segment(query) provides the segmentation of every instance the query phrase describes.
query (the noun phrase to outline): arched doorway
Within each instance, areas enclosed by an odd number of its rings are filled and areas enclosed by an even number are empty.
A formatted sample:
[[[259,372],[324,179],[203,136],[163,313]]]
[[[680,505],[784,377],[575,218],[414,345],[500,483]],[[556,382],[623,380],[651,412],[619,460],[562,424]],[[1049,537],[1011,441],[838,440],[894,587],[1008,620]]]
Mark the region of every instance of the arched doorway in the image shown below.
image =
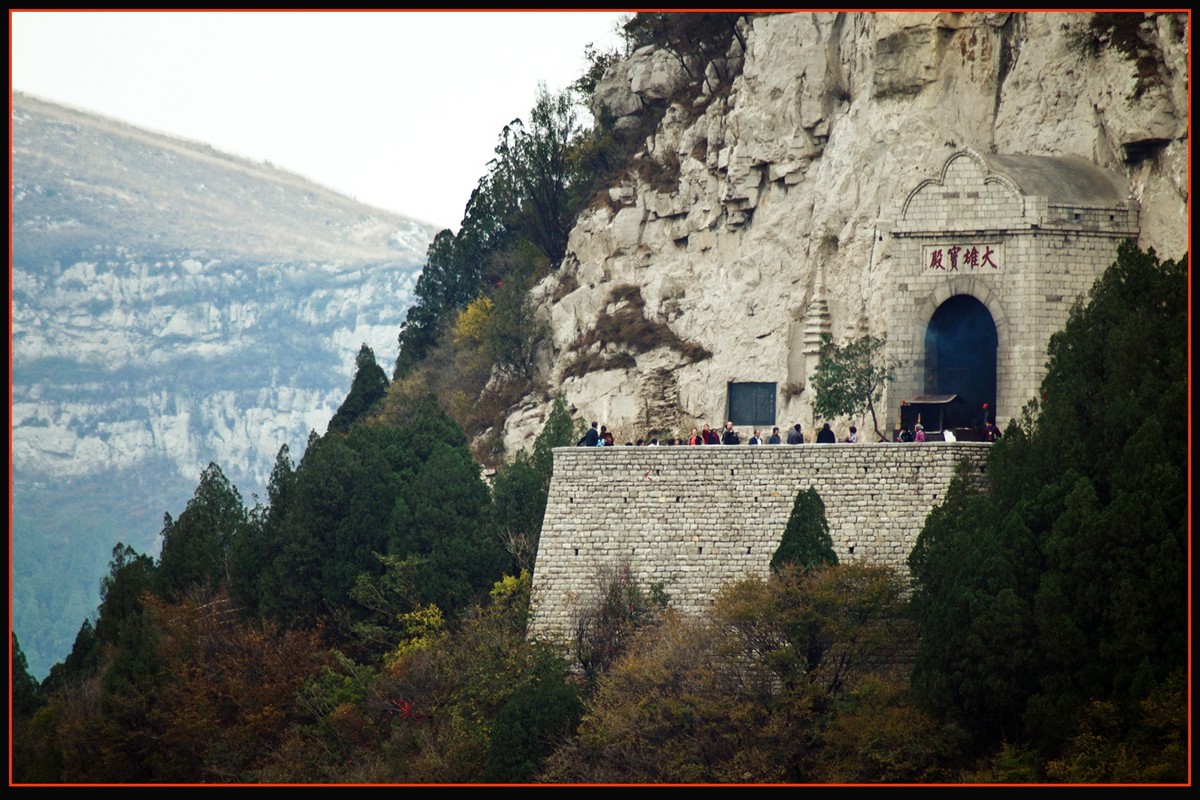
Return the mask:
[[[954,427],[975,427],[982,403],[988,403],[992,417],[995,413],[998,336],[994,321],[986,306],[976,298],[964,294],[953,296],[939,306],[928,323],[925,340],[925,390],[927,394],[958,395],[963,402],[959,406],[967,418],[953,421]]]

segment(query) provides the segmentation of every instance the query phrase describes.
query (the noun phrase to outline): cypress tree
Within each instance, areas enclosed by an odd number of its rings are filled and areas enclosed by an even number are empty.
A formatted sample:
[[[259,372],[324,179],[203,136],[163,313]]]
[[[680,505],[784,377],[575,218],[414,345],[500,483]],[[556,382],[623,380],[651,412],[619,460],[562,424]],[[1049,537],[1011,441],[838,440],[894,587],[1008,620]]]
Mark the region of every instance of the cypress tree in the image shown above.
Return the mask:
[[[349,394],[335,413],[328,426],[328,431],[347,432],[353,423],[365,417],[371,409],[386,393],[389,383],[383,369],[377,364],[373,350],[364,343],[356,359],[356,371]]]
[[[1127,241],[1084,303],[1076,304],[1064,329],[1051,338],[1040,401],[1032,402],[990,452],[986,493],[953,484],[942,508],[931,513],[908,561],[914,578],[913,607],[922,635],[914,676],[915,695],[927,709],[960,723],[985,747],[1004,740],[1032,744],[1046,757],[1056,757],[1074,737],[1092,735],[1082,728],[1090,708],[1111,708],[1107,735],[1127,744],[1146,734],[1141,705],[1187,664],[1187,437],[1178,433],[1187,416],[1187,259],[1163,262]]]
[[[778,547],[770,562],[771,572],[778,572],[783,565],[791,563],[797,564],[807,570],[820,565],[835,565],[839,562],[834,551],[823,502],[815,488],[810,487],[797,493],[785,531]]]
[[[229,557],[232,544],[249,523],[249,516],[238,490],[228,480],[217,464],[211,462],[202,474],[200,482],[192,498],[179,518],[164,525],[162,548],[157,575],[161,596],[168,597],[194,584],[229,585]]]

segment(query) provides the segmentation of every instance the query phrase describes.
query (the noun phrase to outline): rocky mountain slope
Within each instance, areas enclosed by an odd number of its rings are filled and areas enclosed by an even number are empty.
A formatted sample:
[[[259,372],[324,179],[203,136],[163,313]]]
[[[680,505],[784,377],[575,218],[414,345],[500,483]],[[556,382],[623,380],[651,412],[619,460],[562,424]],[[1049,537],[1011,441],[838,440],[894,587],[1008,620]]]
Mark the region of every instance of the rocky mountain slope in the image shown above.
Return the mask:
[[[118,541],[154,553],[163,513],[179,514],[208,462],[217,462],[249,503],[263,488],[282,444],[298,459],[312,429],[321,433],[349,389],[358,350],[366,342],[389,373],[398,330],[435,227],[340,197],[300,176],[16,93],[12,105],[13,163],[11,293],[14,624],[35,675],[66,654],[80,623],[94,609],[112,548]]]
[[[1188,247],[1189,15],[1185,13],[984,12],[808,13],[745,14],[741,26],[744,51],[735,37],[721,71],[737,75],[730,83],[692,87],[677,55],[647,46],[608,70],[593,98],[595,117],[613,119],[613,130],[643,130],[644,119],[657,120],[625,179],[578,221],[563,266],[536,289],[542,312],[552,325],[553,341],[543,354],[541,378],[585,417],[605,421],[621,438],[636,439],[651,430],[685,433],[697,422],[722,423],[730,381],[772,381],[780,385],[779,425],[813,421],[811,394],[804,392],[814,331],[825,330],[838,341],[864,333],[887,335],[883,300],[899,288],[890,277],[892,253],[889,229],[908,193],[938,172],[951,154],[966,147],[982,153],[1077,156],[1123,177],[1140,215],[1140,245],[1177,259]],[[590,330],[628,305],[629,287],[638,287],[641,313],[679,339],[713,355],[698,361],[674,346],[581,350]],[[506,446],[513,451],[529,442],[547,413],[549,399],[534,395],[507,420]],[[590,355],[597,368],[578,370],[580,357]]]

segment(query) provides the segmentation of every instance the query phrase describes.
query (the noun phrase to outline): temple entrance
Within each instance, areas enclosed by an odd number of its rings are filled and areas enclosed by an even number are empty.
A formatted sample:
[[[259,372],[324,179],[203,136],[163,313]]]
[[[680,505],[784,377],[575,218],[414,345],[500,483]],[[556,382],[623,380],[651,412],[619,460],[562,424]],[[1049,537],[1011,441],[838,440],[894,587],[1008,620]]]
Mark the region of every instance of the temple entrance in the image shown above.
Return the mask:
[[[982,403],[988,403],[991,414],[994,418],[997,381],[997,330],[991,314],[983,303],[969,295],[955,295],[938,307],[929,322],[925,339],[925,393],[935,395],[958,395],[967,418],[957,422],[966,427],[975,427]]]

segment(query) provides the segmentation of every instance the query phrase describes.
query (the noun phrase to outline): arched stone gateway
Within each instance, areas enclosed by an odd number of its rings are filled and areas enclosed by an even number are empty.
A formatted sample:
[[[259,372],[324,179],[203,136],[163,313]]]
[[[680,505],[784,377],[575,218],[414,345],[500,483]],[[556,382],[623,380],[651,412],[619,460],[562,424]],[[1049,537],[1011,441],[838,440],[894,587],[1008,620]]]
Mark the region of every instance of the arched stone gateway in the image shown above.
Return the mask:
[[[955,295],[940,305],[925,328],[925,359],[926,369],[924,393],[928,395],[958,395],[971,417],[960,422],[966,425],[974,423],[974,416],[984,403],[994,409],[996,399],[997,333],[991,314],[983,303],[969,295]]]
[[[897,427],[901,401],[928,394],[963,394],[964,406],[977,413],[982,402],[989,402],[1001,427],[1034,397],[1043,377],[1049,336],[1062,328],[1076,299],[1084,298],[1095,281],[1115,259],[1121,240],[1138,237],[1138,212],[1127,200],[1123,181],[1078,156],[983,155],[972,150],[960,150],[945,160],[938,178],[923,181],[909,193],[891,230],[890,286],[884,305],[890,356],[897,363],[896,380],[889,389],[888,427]],[[965,346],[978,348],[983,364],[960,354],[940,338],[947,335]]]

